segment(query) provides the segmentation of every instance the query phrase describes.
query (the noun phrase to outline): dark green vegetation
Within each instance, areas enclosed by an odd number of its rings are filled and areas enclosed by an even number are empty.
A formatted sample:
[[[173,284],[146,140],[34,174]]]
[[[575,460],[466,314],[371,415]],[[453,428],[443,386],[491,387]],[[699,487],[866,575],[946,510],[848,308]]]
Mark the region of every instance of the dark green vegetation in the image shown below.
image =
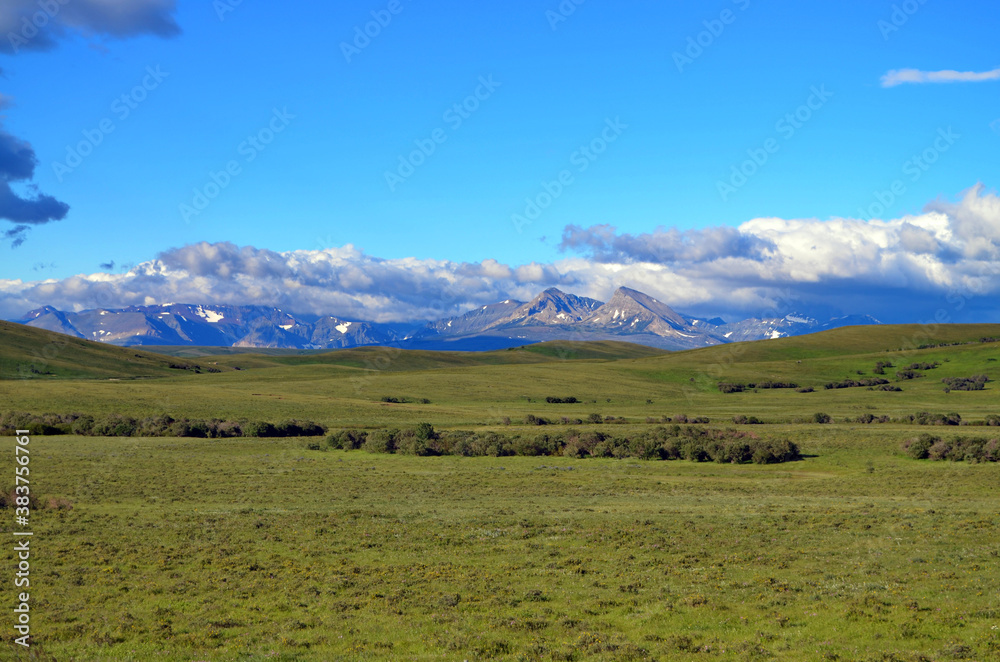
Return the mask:
[[[662,426],[635,432],[627,436],[617,435],[598,430],[556,432],[541,434],[505,434],[492,431],[479,432],[456,430],[440,433],[427,423],[421,423],[415,429],[397,430],[345,430],[332,433],[326,440],[328,448],[348,450],[362,449],[377,453],[395,453],[424,456],[457,455],[467,457],[553,456],[659,460],[683,460],[740,464],[750,463],[765,464],[796,461],[801,458],[797,445],[785,439],[761,439],[751,432],[675,426],[669,429]],[[311,449],[322,450],[322,446],[317,443],[308,445]]]
[[[332,431],[328,439],[35,436],[31,442],[34,541],[32,622],[41,652],[60,660],[838,660],[923,662],[1000,659],[1000,494],[1000,465],[992,461],[1000,416],[996,385],[1000,351],[1000,327],[842,329],[824,334],[666,354],[614,343],[538,346],[473,356],[370,348],[308,355],[239,354],[177,359],[145,354],[140,366],[132,350],[71,344],[53,350],[48,375],[5,370],[0,392],[3,412],[62,413],[201,421],[314,421]],[[641,438],[658,455],[667,441],[702,435],[794,443],[803,459],[781,464],[642,460]],[[23,363],[53,340],[32,330],[1,344],[5,365]],[[503,457],[504,441],[565,440],[560,452],[534,457]],[[901,392],[823,386],[873,376],[880,361],[883,377]],[[434,456],[435,444],[463,441],[501,452]],[[942,379],[986,375],[982,390],[945,392]],[[0,453],[0,488],[13,486],[13,452]],[[717,384],[798,384],[721,394]],[[936,363],[925,378],[898,379],[895,372]],[[170,362],[216,367],[219,372],[170,369]],[[1,657],[18,658],[7,627]],[[0,563],[13,568],[14,552],[4,545]],[[546,403],[571,394],[579,403]]]
[[[918,459],[965,461],[974,463],[983,462],[1000,462],[1000,434],[991,438],[959,436],[947,439],[925,433],[914,438],[908,439],[903,445],[903,450],[911,457]]]

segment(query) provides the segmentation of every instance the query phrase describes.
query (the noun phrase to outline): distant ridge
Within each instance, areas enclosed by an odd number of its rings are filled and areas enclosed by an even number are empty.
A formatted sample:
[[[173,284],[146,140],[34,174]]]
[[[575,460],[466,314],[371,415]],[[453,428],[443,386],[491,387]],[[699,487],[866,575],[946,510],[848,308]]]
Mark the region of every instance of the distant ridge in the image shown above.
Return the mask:
[[[18,323],[75,337],[120,346],[180,346],[285,349],[331,349],[378,345],[437,350],[484,351],[554,340],[587,341],[621,340],[668,350],[689,349],[733,342],[796,336],[844,326],[880,324],[870,315],[853,315],[823,322],[795,313],[780,318],[750,319],[729,323],[717,318],[708,320],[684,315],[646,293],[620,286],[607,303],[549,288],[528,302],[509,299],[416,327],[382,324],[333,316],[300,316],[273,307],[194,304],[173,304],[67,312],[47,306],[31,311]]]

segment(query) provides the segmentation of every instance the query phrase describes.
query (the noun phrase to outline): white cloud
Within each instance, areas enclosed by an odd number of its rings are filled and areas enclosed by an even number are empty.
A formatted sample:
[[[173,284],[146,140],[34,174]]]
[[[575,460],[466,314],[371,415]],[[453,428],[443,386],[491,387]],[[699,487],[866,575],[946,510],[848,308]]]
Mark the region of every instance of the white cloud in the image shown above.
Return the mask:
[[[1000,80],[1000,67],[991,71],[979,72],[961,72],[953,70],[933,71],[923,71],[915,69],[909,69],[891,70],[881,78],[881,85],[886,88],[904,84],[946,83],[965,82],[982,82]]]
[[[889,321],[923,321],[943,309],[954,319],[996,319],[1000,289],[1000,197],[978,185],[953,201],[934,201],[920,214],[891,220],[757,218],[734,228],[711,228],[687,232],[665,229],[638,235],[619,233],[611,226],[567,227],[562,238],[566,257],[548,264],[507,265],[491,259],[476,263],[418,259],[385,259],[371,256],[353,246],[285,252],[221,243],[201,243],[167,251],[123,274],[100,273],[32,282],[0,280],[0,317],[16,319],[42,304],[72,310],[172,302],[199,304],[271,305],[300,314],[320,314],[383,322],[442,318],[510,298],[527,300],[549,286],[605,301],[619,285],[642,290],[686,313],[735,317],[778,315],[795,311],[813,315],[869,313]]]

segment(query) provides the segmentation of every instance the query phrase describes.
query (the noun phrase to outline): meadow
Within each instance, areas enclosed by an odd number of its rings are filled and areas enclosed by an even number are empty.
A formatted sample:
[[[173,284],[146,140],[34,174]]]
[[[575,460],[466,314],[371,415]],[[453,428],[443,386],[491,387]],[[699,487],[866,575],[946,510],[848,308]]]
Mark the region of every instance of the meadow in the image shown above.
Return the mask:
[[[138,350],[84,346],[87,363],[63,345],[30,378],[0,380],[1,410],[264,420],[311,419],[333,430],[433,424],[438,429],[498,430],[510,434],[569,428],[595,413],[625,420],[582,426],[627,437],[665,416],[707,417],[713,426],[795,441],[804,459],[776,465],[565,457],[430,457],[310,448],[307,439],[33,436],[32,489],[44,507],[33,513],[32,658],[13,645],[13,629],[5,627],[0,658],[75,660],[867,660],[874,661],[1000,660],[1000,464],[913,460],[902,451],[903,441],[922,433],[996,435],[999,428],[856,422],[867,413],[899,419],[922,411],[956,413],[968,424],[1000,413],[995,382],[1000,355],[999,326],[946,327],[912,344],[917,329],[841,330],[815,336],[667,354],[613,343],[548,345],[480,355],[408,353],[385,349],[188,357],[184,369],[171,358]],[[893,362],[888,376],[901,392],[823,388],[832,381],[873,376],[876,362]],[[766,388],[723,394],[718,382],[791,381],[814,392]],[[945,391],[941,379],[989,375],[983,391]],[[895,371],[914,362],[940,363],[920,378],[896,380]],[[0,475],[13,476],[13,451],[1,454]],[[50,335],[18,339],[25,347],[51,345]],[[8,366],[32,361],[6,344]],[[550,419],[551,426],[525,426],[528,415]],[[759,417],[761,425],[735,425],[739,415]],[[2,567],[14,568],[15,554],[7,545]],[[577,403],[545,402],[554,395]]]

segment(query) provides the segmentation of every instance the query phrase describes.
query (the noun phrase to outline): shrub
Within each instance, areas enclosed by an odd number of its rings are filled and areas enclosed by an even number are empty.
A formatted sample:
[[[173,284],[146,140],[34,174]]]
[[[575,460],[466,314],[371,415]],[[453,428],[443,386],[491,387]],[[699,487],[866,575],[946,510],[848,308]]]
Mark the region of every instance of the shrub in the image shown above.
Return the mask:
[[[440,450],[437,444],[438,436],[431,425],[427,423],[422,423],[414,430],[407,430],[400,434],[397,440],[397,453],[420,456],[433,456],[441,454]]]
[[[755,445],[752,461],[758,464],[771,464],[797,460],[801,458],[800,452],[796,444],[788,440],[778,440],[774,441],[762,441]]]
[[[94,417],[87,415],[83,415],[75,420],[72,425],[72,430],[73,434],[87,436],[92,434],[95,422]]]
[[[840,382],[833,382],[825,384],[824,388],[828,390],[837,389],[863,387],[871,387],[889,384],[888,380],[872,377],[871,378],[855,379],[846,379]]]
[[[169,429],[171,435],[175,437],[185,437],[204,438],[208,437],[208,427],[204,422],[196,421],[189,421],[185,420],[173,423]]]
[[[946,386],[946,390],[973,391],[984,390],[985,384],[989,381],[987,375],[973,375],[975,376],[964,378],[944,378],[941,380]]]
[[[244,434],[240,423],[232,421],[213,421],[211,427],[211,436],[221,438],[241,437]]]
[[[12,487],[0,493],[0,509],[13,509],[17,507],[27,507],[33,511],[40,509],[41,504],[33,492],[25,496],[16,492],[16,487]],[[19,505],[17,499],[22,499]]]
[[[921,412],[909,417],[910,421],[919,425],[961,425],[962,421],[961,417],[958,413],[942,414],[938,414],[927,412]]]
[[[430,423],[422,422],[417,425],[415,434],[418,439],[422,441],[428,441],[436,439],[438,436]]]
[[[342,430],[328,435],[326,439],[327,446],[332,449],[355,450],[361,448],[366,441],[367,433],[363,431],[355,430]]]
[[[519,456],[548,456],[557,454],[562,452],[562,444],[559,439],[546,434],[529,437],[520,436],[514,439],[512,445],[515,454]]]
[[[927,459],[929,455],[929,449],[937,442],[941,439],[926,433],[923,433],[917,437],[906,440],[903,445],[904,452],[910,457],[914,459]]]
[[[95,421],[92,433],[95,436],[112,437],[132,437],[137,431],[138,427],[136,419],[130,417],[117,414],[113,414],[102,418]]]
[[[739,425],[747,425],[760,424],[763,422],[761,420],[754,416],[739,415],[733,417],[733,423]]]
[[[277,431],[274,425],[268,422],[256,421],[242,423],[241,427],[244,436],[258,438],[268,438],[278,436]]]
[[[566,404],[574,404],[580,402],[577,398],[572,396],[563,398],[550,396],[545,398],[547,403]]]
[[[938,437],[928,450],[928,459],[935,460],[942,460],[948,458],[952,451],[952,448],[950,443],[939,438]]]
[[[399,434],[398,430],[390,430],[380,429],[372,432],[368,434],[363,447],[365,451],[372,453],[395,453],[397,446],[397,438]]]
[[[541,417],[538,417],[532,414],[528,414],[525,418],[525,424],[528,425],[538,425],[536,426],[546,425],[551,422]]]
[[[746,385],[741,383],[729,383],[722,382],[718,383],[719,392],[726,394],[731,393],[735,393],[744,392],[746,388]]]
[[[832,420],[831,416],[825,413],[815,413],[813,416],[813,421],[818,424],[829,424]]]
[[[799,387],[799,385],[795,383],[789,382],[766,381],[760,382],[748,384],[748,388],[765,389],[794,389]]]
[[[895,366],[890,362],[886,362],[878,361],[873,371],[873,372],[880,375],[885,374],[885,368],[892,368]]]

